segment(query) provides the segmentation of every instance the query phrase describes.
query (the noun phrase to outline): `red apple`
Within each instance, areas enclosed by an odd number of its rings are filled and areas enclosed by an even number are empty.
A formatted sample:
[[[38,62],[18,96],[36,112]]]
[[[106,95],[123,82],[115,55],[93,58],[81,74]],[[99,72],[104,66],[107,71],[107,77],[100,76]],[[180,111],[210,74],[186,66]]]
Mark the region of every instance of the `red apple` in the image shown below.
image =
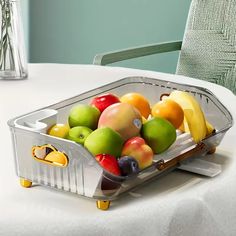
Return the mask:
[[[94,97],[91,101],[90,104],[94,106],[100,110],[100,112],[104,112],[102,111],[104,110],[109,106],[115,103],[116,103],[120,102],[119,98],[116,96],[110,93],[106,94],[105,94]]]
[[[144,139],[140,137],[135,137],[128,139],[125,143],[122,150],[122,156],[131,156],[137,160],[139,167],[141,170],[151,165],[153,161],[153,157],[154,155],[152,150],[151,147],[146,144]]]
[[[113,156],[108,154],[99,154],[95,156],[96,159],[103,168],[109,172],[110,172],[115,175],[119,175],[120,176],[121,174],[117,159]]]

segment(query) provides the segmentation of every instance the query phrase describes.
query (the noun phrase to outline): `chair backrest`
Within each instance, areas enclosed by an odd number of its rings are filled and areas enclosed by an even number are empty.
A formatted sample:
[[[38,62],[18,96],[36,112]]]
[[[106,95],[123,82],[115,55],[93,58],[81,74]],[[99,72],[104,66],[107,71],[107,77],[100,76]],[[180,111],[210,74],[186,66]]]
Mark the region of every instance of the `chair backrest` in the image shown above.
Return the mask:
[[[236,0],[193,0],[191,3],[188,19],[184,36],[176,73],[179,74],[197,78],[222,85],[232,90],[236,95]]]

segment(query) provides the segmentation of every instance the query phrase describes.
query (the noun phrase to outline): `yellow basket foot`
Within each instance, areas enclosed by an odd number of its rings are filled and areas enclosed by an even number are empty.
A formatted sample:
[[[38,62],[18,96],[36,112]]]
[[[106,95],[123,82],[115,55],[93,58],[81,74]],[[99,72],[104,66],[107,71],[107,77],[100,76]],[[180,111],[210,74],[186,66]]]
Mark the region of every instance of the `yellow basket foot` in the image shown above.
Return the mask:
[[[23,178],[20,178],[20,183],[22,187],[28,188],[32,186],[32,182]]]
[[[110,205],[110,201],[108,201],[98,200],[97,202],[96,200],[97,207],[98,209],[103,210],[107,210],[108,209]]]

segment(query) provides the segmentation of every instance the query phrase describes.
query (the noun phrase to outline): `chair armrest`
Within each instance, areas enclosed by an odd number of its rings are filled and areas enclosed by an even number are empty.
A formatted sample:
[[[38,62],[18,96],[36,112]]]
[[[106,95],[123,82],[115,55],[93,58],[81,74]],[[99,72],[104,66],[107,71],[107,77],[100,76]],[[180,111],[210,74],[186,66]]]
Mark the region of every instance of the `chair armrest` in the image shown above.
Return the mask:
[[[94,58],[93,64],[98,65],[105,65],[120,61],[150,55],[160,53],[175,51],[177,51],[181,49],[182,41],[176,41],[174,42],[169,42],[157,44],[152,44],[134,48],[130,48],[122,50],[104,53],[105,54],[97,54]]]

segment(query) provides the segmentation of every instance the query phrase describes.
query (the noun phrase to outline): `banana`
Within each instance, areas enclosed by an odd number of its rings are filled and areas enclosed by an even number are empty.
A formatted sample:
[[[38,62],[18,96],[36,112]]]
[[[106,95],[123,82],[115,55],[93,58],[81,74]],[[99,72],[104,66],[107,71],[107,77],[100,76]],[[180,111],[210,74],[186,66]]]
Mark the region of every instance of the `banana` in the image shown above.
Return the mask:
[[[207,132],[206,136],[207,136],[213,133],[215,130],[214,126],[207,120],[206,119],[206,124]]]
[[[187,133],[191,133],[190,132],[187,121],[185,116],[184,115],[184,119],[181,125],[178,129],[183,132]]]
[[[206,121],[206,127],[207,131],[206,133],[206,137],[212,134],[215,130],[214,126],[207,120]],[[190,132],[185,116],[183,122],[181,125],[178,129],[183,132],[187,133],[191,133]]]
[[[171,99],[178,103],[182,108],[183,109],[186,122],[182,122],[187,124],[183,124],[185,131],[188,129],[194,141],[197,143],[199,142],[206,137],[207,133],[207,129],[205,117],[203,112],[199,104],[195,98],[190,94],[186,92],[177,90],[172,92],[169,96],[169,99]]]

